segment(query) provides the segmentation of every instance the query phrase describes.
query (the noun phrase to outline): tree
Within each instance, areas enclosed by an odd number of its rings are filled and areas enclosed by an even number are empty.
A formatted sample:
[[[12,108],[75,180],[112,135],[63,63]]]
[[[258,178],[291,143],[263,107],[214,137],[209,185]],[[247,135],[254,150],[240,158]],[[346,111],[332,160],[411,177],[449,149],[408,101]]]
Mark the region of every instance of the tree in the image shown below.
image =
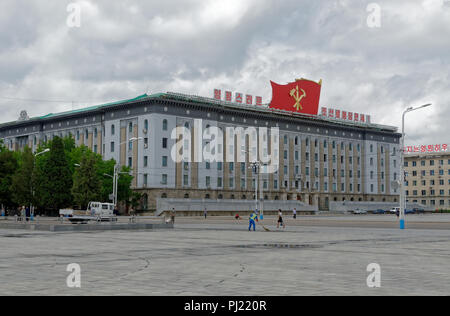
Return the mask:
[[[98,174],[97,169],[97,165],[98,161],[94,155],[87,153],[81,157],[80,166],[75,170],[74,176],[72,192],[74,199],[75,204],[79,205],[82,209],[86,209],[89,202],[92,201],[97,201],[101,199],[102,191],[102,183]]]
[[[0,144],[0,204],[4,205],[8,207],[14,206],[14,203],[12,199],[12,189],[11,191],[12,178],[18,167],[18,163],[16,154],[4,147],[3,144]]]
[[[33,184],[34,160],[34,156],[31,149],[27,146],[26,146],[20,156],[19,166],[12,178],[12,184],[11,188],[13,201],[20,205],[29,205],[33,204]]]
[[[63,139],[56,137],[49,143],[50,147],[50,152],[45,155],[41,155],[36,163],[36,175],[35,179],[36,183],[36,196],[38,205],[46,209],[56,211],[65,207],[71,206],[73,200],[71,192],[73,182],[71,169],[69,165],[64,146]]]

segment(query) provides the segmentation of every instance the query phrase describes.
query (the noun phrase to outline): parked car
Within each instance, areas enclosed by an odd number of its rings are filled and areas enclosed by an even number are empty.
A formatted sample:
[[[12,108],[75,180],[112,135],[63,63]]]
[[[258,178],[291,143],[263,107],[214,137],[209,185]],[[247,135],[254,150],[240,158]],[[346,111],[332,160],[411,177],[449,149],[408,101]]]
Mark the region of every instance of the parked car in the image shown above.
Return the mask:
[[[367,211],[359,209],[356,209],[351,212],[354,214],[367,214]]]
[[[393,214],[397,214],[399,212],[400,208],[398,207],[396,207],[391,209],[390,208],[389,213]]]
[[[421,208],[415,208],[413,209],[415,213],[420,214],[424,214],[425,212],[425,210]]]
[[[413,209],[405,209],[405,214],[414,214],[415,212],[415,210]]]
[[[385,210],[381,209],[377,209],[377,210],[371,212],[374,214],[385,214]]]

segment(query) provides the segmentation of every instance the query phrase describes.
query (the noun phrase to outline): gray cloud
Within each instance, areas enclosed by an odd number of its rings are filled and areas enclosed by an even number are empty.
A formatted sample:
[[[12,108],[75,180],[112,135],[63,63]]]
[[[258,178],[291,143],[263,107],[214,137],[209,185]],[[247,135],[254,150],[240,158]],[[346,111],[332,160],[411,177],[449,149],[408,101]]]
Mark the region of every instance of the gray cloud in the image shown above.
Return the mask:
[[[449,143],[450,77],[450,6],[439,0],[411,1],[375,1],[381,6],[381,28],[368,28],[366,21],[369,14],[365,9],[371,1],[342,0],[328,1],[269,0],[225,1],[187,0],[149,1],[77,1],[82,7],[80,28],[67,28],[67,1],[38,2],[3,0],[0,7],[0,49],[0,97],[58,100],[67,101],[62,103],[16,101],[0,98],[1,122],[17,119],[20,109],[27,109],[32,116],[70,109],[73,105],[78,107],[135,96],[147,91],[158,92],[172,91],[211,96],[214,87],[264,96],[264,102],[270,102],[271,94],[269,80],[285,83],[299,77],[315,80],[324,79],[320,105],[371,114],[376,123],[400,126],[402,108],[431,101],[434,105],[420,113],[407,114],[407,143]]]

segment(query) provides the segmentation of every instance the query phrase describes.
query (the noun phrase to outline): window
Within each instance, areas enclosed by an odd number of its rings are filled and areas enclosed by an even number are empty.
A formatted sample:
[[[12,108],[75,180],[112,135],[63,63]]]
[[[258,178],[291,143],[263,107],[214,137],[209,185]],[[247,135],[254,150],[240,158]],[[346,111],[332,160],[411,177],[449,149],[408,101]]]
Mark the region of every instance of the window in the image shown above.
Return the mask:
[[[111,142],[110,145],[110,151],[113,152],[114,152],[115,146],[114,147],[114,142]]]
[[[430,166],[434,166],[434,160],[430,160]]]
[[[274,180],[274,189],[278,189],[278,180]]]
[[[144,167],[147,167],[148,165],[148,156],[144,156]]]
[[[128,130],[129,128],[129,133],[132,133],[133,131],[133,125],[131,121],[128,126],[129,127]]]
[[[210,176],[206,176],[206,186],[209,187],[210,187]]]
[[[288,151],[286,150],[284,150],[284,159],[287,160],[288,158]]]
[[[167,156],[163,156],[162,159],[162,165],[163,167],[167,167],[167,159],[168,157]]]
[[[421,162],[421,166],[425,166],[425,162],[423,159]],[[415,163],[415,162],[414,161],[414,163]],[[415,167],[415,164],[414,165]]]
[[[208,170],[210,170],[210,163],[208,160],[205,164],[205,168]]]
[[[128,167],[132,168],[132,157],[129,157],[128,160]]]
[[[146,132],[148,132],[148,128],[149,124],[148,126],[148,120],[144,120],[144,128]]]
[[[217,168],[220,172],[223,168],[223,163],[221,162],[217,162]]]
[[[168,123],[166,119],[164,119],[162,125],[162,127],[163,131],[167,131],[168,127]]]
[[[234,186],[234,178],[230,177],[229,180],[229,187],[233,188]]]
[[[295,160],[299,160],[299,152],[297,151],[295,151]]]
[[[188,186],[189,184],[189,176],[187,175],[183,175],[183,184],[184,186]]]
[[[222,179],[223,178],[219,177],[217,179],[217,187],[222,187]]]
[[[373,166],[373,162],[374,162],[372,157],[371,159],[370,157],[370,166]]]
[[[167,147],[167,141],[168,139],[167,138],[163,138],[162,141],[162,148],[166,149]]]
[[[148,182],[148,175],[146,174],[143,175],[143,180],[144,186],[147,186]]]
[[[115,135],[115,125],[113,125],[115,124],[111,125],[111,135]]]

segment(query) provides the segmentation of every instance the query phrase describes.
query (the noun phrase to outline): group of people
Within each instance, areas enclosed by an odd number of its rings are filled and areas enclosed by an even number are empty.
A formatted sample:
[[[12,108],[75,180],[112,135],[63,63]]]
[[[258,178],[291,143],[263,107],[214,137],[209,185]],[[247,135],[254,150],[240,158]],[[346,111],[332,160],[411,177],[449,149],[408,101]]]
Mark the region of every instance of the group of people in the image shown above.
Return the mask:
[[[255,232],[256,222],[258,222],[258,210],[257,210],[250,214],[249,219],[249,226],[248,230],[251,231],[252,226]],[[278,210],[277,225],[277,229],[281,228],[279,227],[281,226],[284,230],[286,226],[283,220],[283,216],[282,211],[281,209]],[[296,219],[297,215],[297,211],[295,207],[292,212],[293,212],[293,218]],[[235,218],[240,220],[240,215],[236,214]]]
[[[0,215],[3,216],[15,216],[17,215],[19,220],[26,219],[24,220],[28,221],[31,219],[31,215],[32,216],[30,207],[22,206],[15,210],[7,210],[3,207],[2,209],[1,207]]]

